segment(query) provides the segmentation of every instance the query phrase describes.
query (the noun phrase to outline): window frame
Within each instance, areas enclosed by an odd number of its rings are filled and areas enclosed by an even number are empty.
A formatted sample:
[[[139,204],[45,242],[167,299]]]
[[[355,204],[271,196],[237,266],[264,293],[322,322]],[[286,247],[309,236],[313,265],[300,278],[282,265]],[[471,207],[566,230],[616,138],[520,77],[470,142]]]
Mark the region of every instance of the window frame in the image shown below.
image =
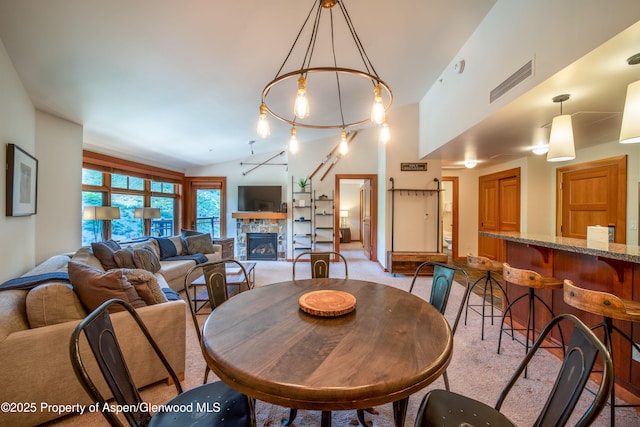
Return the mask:
[[[184,218],[183,211],[184,204],[183,199],[184,173],[147,165],[89,151],[83,149],[83,161],[82,168],[102,172],[103,176],[103,182],[101,186],[95,186],[82,184],[82,192],[102,192],[103,206],[111,206],[112,194],[128,194],[144,197],[144,206],[150,206],[152,197],[174,198],[174,214],[173,235],[178,233]],[[111,174],[121,174],[129,177],[142,178],[144,182],[144,190],[136,190],[111,187]],[[174,193],[151,192],[151,181],[174,185]],[[107,240],[111,238],[111,226],[107,221],[102,230],[102,239]],[[145,226],[144,234],[149,235],[151,231],[148,222]]]

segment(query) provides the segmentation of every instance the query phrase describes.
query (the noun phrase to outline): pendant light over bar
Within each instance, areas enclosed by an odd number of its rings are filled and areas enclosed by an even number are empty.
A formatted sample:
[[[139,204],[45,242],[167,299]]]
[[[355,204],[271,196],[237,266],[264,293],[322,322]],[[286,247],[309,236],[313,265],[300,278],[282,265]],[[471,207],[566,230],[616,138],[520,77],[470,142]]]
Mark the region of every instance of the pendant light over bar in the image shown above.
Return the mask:
[[[624,144],[629,143],[640,143],[640,80],[639,80],[628,85],[624,109],[619,141]],[[640,64],[640,53],[630,57],[627,61],[629,65],[636,65]]]
[[[378,75],[366,52],[354,27],[343,0],[313,0],[313,5],[306,18],[274,79],[263,88],[257,132],[261,137],[266,138],[271,133],[266,113],[292,126],[292,140],[296,138],[296,128],[329,129],[341,129],[341,135],[345,134],[347,128],[365,124],[370,121],[380,125],[380,140],[386,143],[390,137],[386,114],[391,105],[393,98],[391,89]],[[355,47],[354,58],[342,63],[362,63],[362,68],[358,69],[339,66],[336,51],[344,51],[351,41]],[[331,63],[321,66],[312,63],[316,49],[321,52],[321,43],[326,40],[329,45],[326,52],[330,52]],[[310,91],[317,95],[335,94],[335,103],[323,101],[323,105],[314,104],[314,99],[309,97]],[[344,34],[350,35],[351,40],[337,40],[338,28],[344,28]],[[281,98],[288,98],[288,92],[292,92],[289,98],[295,102],[289,108],[283,107],[284,103]],[[362,108],[360,99],[371,99],[372,105],[368,108]],[[322,28],[329,28],[329,35],[321,38]],[[309,39],[302,44],[302,34],[309,34]],[[338,27],[340,16],[344,21],[344,27]],[[303,52],[300,58],[296,59],[294,54]],[[362,111],[370,111],[365,116]],[[291,148],[298,145],[292,142]],[[362,93],[363,89],[370,94]],[[327,17],[328,22],[322,20]]]
[[[554,162],[566,161],[575,159],[575,149],[571,115],[562,115],[562,103],[566,101],[571,97],[567,94],[563,94],[552,98],[553,102],[560,103],[560,115],[553,118],[550,135],[548,152],[547,153],[547,161]]]

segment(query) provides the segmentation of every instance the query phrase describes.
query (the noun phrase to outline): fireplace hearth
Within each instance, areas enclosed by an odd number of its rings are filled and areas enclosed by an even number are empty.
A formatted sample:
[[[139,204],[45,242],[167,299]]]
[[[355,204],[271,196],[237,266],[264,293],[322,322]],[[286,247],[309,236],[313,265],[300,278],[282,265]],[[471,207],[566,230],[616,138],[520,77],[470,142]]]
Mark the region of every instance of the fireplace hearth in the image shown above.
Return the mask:
[[[277,233],[246,233],[247,243],[247,260],[272,260],[274,261],[278,259],[278,238]]]

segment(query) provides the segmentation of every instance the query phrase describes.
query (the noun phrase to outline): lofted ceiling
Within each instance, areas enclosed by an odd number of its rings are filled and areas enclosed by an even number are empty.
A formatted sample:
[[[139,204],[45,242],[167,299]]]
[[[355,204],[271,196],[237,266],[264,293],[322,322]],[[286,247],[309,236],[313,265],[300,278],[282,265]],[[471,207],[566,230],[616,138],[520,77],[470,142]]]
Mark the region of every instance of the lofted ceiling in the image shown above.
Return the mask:
[[[315,0],[230,1],[180,0],[0,0],[0,39],[36,108],[83,125],[85,148],[178,170],[246,158],[251,154],[274,153],[286,149],[291,127],[271,118],[272,133],[268,139],[260,139],[255,131],[262,90],[277,72]],[[444,168],[461,168],[465,159],[474,158],[486,166],[528,154],[538,132],[548,135],[551,119],[560,111],[550,98],[567,92],[573,96],[564,106],[564,112],[572,115],[577,149],[617,139],[627,84],[640,78],[640,65],[631,68],[625,61],[630,55],[640,52],[640,22],[625,31],[429,154],[426,159],[441,160]],[[343,0],[376,71],[394,92],[393,108],[418,103],[440,76],[497,0]],[[300,144],[332,135],[325,130],[298,129]],[[314,105],[326,105],[336,97],[327,93],[314,94]],[[345,40],[337,28],[337,40]],[[344,43],[338,43],[339,54]]]
[[[255,132],[262,89],[276,74],[314,0],[227,1],[193,0],[182,1],[168,0],[0,0],[0,38],[30,97],[36,108],[83,125],[85,147],[109,154],[121,155],[180,170],[247,157],[251,153],[272,153],[286,148],[290,132],[290,126],[271,120],[272,133],[268,139],[259,139]],[[394,107],[417,103],[492,7],[496,0],[406,0],[398,2],[383,0],[344,0],[359,36],[379,75],[393,89]],[[326,137],[328,132],[304,130],[297,131],[300,142]],[[324,99],[314,99],[315,104],[324,105]]]

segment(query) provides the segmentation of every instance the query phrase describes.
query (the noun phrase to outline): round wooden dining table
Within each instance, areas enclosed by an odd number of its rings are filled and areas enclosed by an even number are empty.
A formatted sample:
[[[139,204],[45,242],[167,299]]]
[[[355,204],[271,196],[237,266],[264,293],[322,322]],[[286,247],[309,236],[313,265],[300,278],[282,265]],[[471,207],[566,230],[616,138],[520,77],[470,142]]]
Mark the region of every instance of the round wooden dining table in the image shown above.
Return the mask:
[[[403,290],[377,283],[359,280],[330,278],[288,281],[259,287],[231,298],[210,314],[203,327],[203,344],[208,365],[219,378],[235,389],[253,398],[288,408],[328,411],[363,409],[393,401],[395,426],[404,426],[409,396],[430,384],[444,372],[452,356],[453,338],[447,320],[428,302]],[[346,292],[355,297],[355,309],[347,314],[331,317],[308,314],[299,308],[299,300],[302,295],[319,290],[337,290]],[[330,426],[330,417],[322,417],[322,426]]]

